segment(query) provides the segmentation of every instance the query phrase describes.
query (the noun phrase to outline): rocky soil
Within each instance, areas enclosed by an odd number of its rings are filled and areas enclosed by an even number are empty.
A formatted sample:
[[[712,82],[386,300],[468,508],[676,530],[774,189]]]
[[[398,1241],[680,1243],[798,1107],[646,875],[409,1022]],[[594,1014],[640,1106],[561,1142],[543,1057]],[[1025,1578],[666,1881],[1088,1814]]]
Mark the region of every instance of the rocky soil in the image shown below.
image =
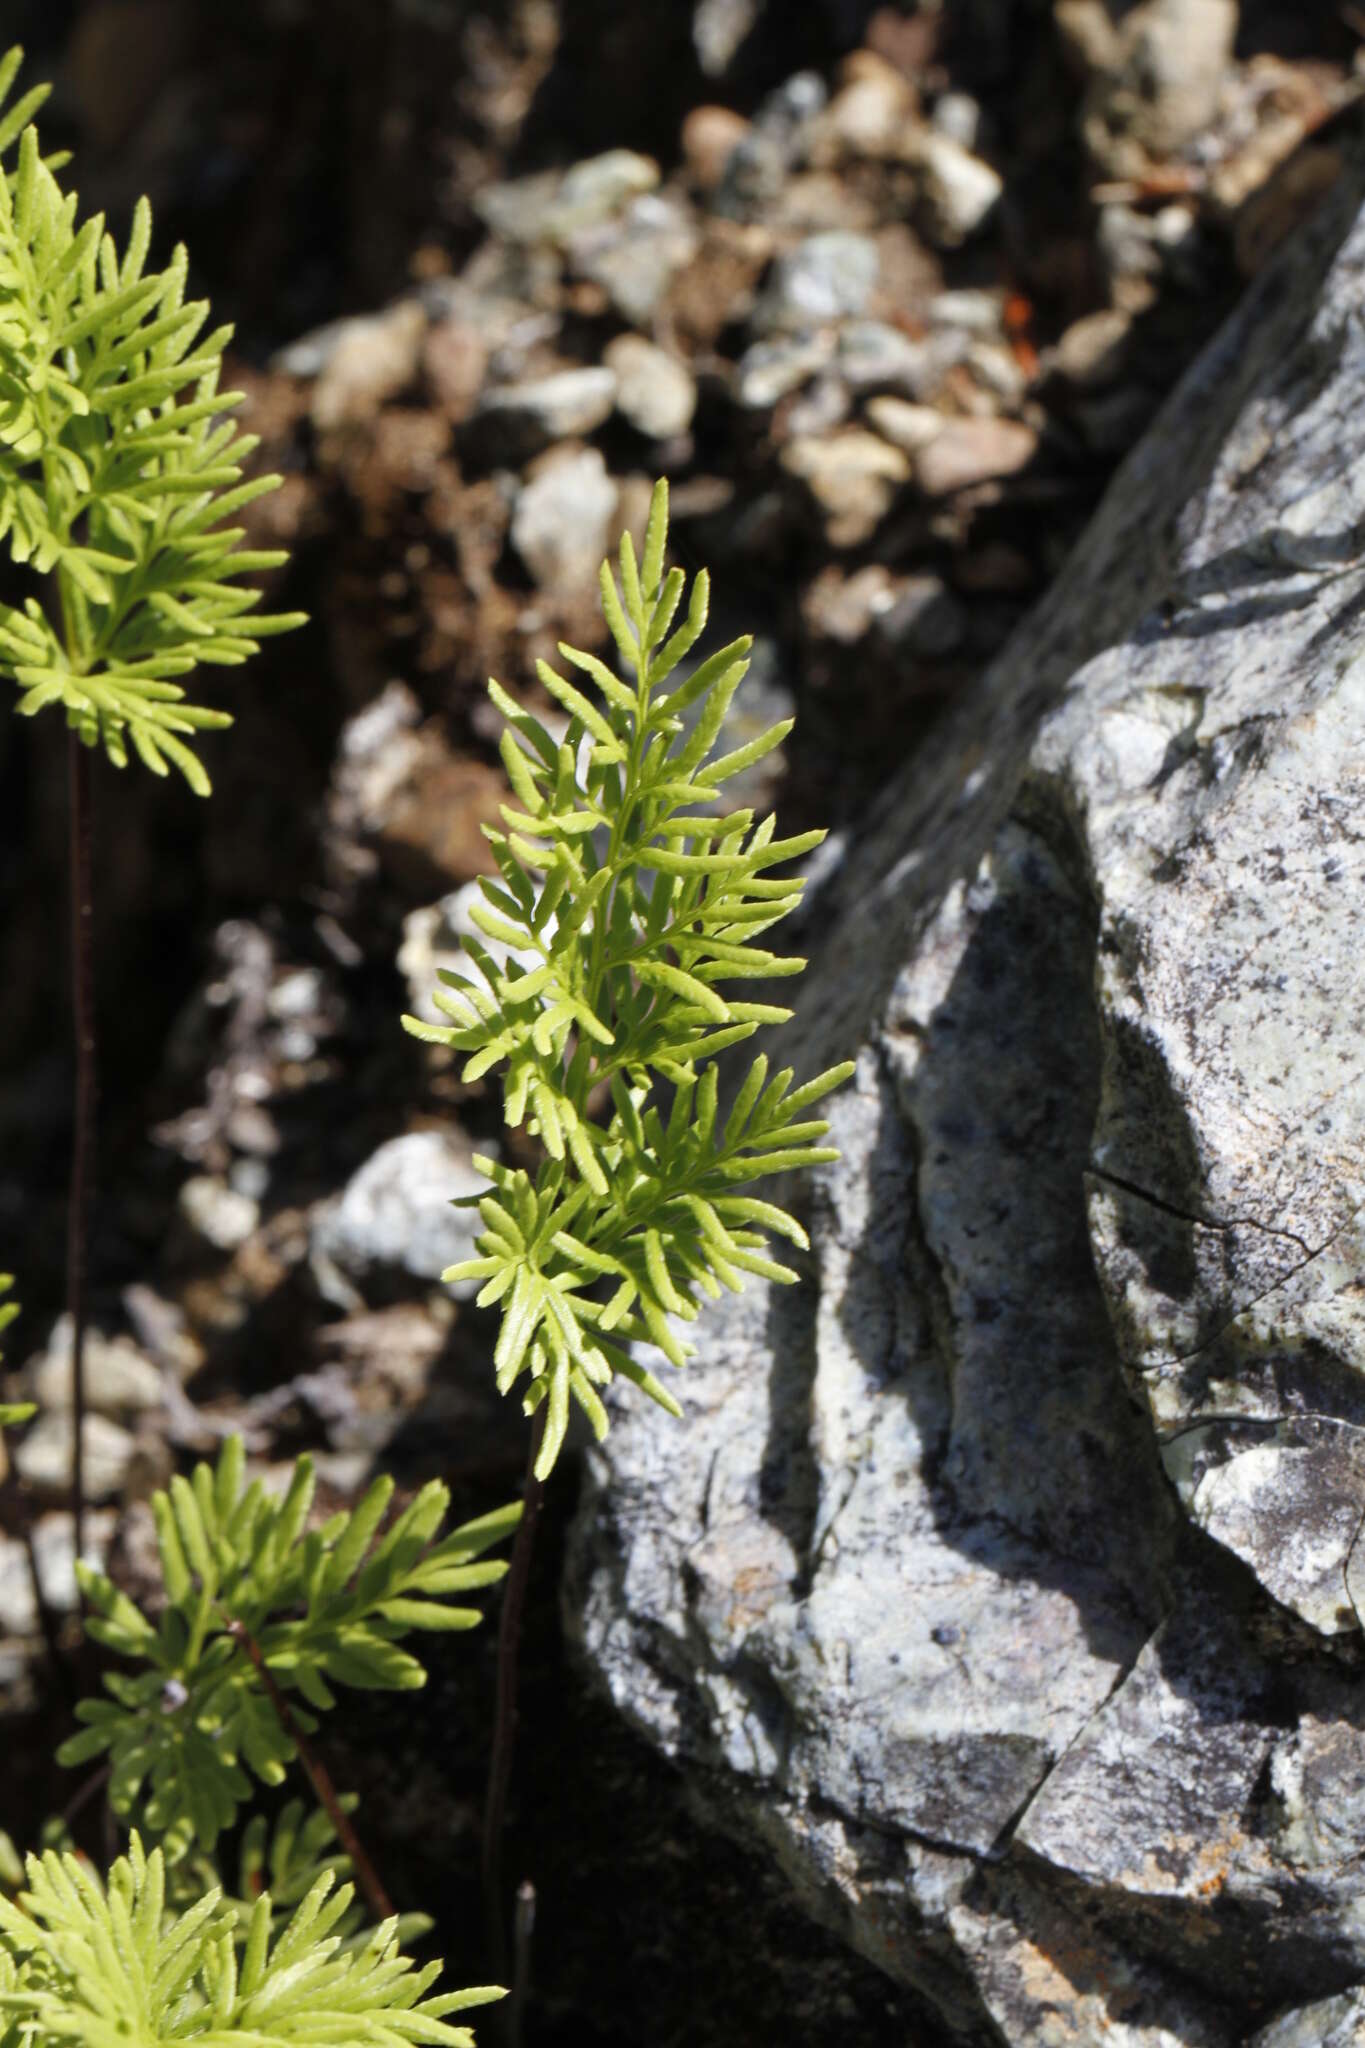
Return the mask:
[[[314,618],[230,686],[236,727],[213,745],[213,801],[100,773],[101,1183],[95,1237],[94,1534],[136,1584],[152,1485],[236,1427],[265,1462],[310,1448],[340,1498],[383,1461],[412,1478],[443,1472],[471,1513],[519,1484],[521,1424],[487,1393],[488,1320],[434,1284],[461,1244],[470,1151],[497,1131],[496,1105],[396,1029],[458,946],[502,785],[485,675],[535,701],[534,661],[563,637],[596,647],[595,563],[668,474],[679,557],[717,572],[720,631],[759,635],[739,727],[796,712],[797,729],[760,789],[792,827],[833,825],[832,858],[856,846],[880,794],[944,727],[1064,563],[1112,474],[1220,321],[1347,176],[1365,19],[1246,0],[1031,0],[947,7],[715,0],[651,13],[606,0],[259,1],[201,14],[170,0],[17,7],[34,62],[58,81],[48,132],[78,149],[82,198],[120,218],[143,188],[239,335],[233,381],[284,489],[254,508],[260,534],[295,549],[282,598]],[[603,2040],[940,2039],[931,1997],[812,1927],[772,1869],[702,1831],[700,1778],[674,1779],[563,1663],[553,1540],[541,1556],[515,1850],[542,1886],[533,2038],[551,2042],[594,2013]],[[45,1411],[15,1453],[52,1599],[71,1606],[70,1529],[57,1504],[70,1446],[59,1310],[68,1110],[61,735],[0,725],[0,1241],[27,1305],[7,1360]],[[490,1630],[452,1657],[374,1785],[375,1829],[407,1898],[453,1897],[440,1933],[458,1968],[481,1975],[472,1866],[490,1693]],[[48,1699],[19,1545],[0,1546],[0,1665],[20,1731]],[[35,1775],[8,1818],[20,1830],[67,1795]],[[357,1780],[377,1770],[361,1717],[345,1737]],[[613,1933],[616,1913],[650,1899],[628,1954]],[[947,858],[943,821],[929,821],[921,853]],[[1301,1610],[1318,1596],[1307,1583],[1273,1590]]]

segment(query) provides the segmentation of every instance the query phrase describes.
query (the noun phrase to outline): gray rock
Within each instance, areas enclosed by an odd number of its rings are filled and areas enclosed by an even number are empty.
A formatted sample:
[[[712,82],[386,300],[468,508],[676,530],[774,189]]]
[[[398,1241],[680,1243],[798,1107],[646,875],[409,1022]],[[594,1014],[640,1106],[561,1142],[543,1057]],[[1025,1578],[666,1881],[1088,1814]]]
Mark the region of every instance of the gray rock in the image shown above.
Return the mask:
[[[850,393],[843,381],[833,374],[824,374],[817,377],[800,391],[786,410],[782,420],[782,430],[789,438],[824,437],[848,420],[852,409]]]
[[[689,369],[675,356],[635,333],[617,336],[604,351],[604,362],[617,380],[616,408],[633,427],[654,440],[667,440],[688,431],[697,403],[697,387]]]
[[[626,149],[615,149],[577,163],[565,172],[546,172],[490,186],[474,200],[476,211],[500,241],[527,244],[542,242],[563,244],[576,232],[608,218],[640,194],[653,191],[660,181],[659,165],[652,159]]]
[[[1365,2035],[1365,1993],[1357,1990],[1282,2015],[1251,2038],[1246,2048],[1358,2048]]]
[[[112,1415],[131,1414],[157,1407],[162,1403],[162,1377],[157,1365],[124,1334],[110,1338],[94,1328],[87,1329],[83,1349],[83,1374],[86,1405]],[[43,1410],[72,1407],[72,1327],[70,1317],[64,1314],[54,1325],[45,1350],[29,1360],[23,1370],[26,1392]]]
[[[1144,0],[1125,15],[1118,35],[1092,81],[1083,116],[1084,137],[1097,162],[1114,177],[1141,176],[1151,158],[1165,159],[1187,144],[1214,119],[1228,76],[1238,24],[1238,0]]]
[[[911,474],[911,463],[902,450],[859,427],[847,427],[823,436],[797,436],[784,447],[781,458],[784,469],[804,482],[821,515],[828,541],[835,547],[856,546],[869,539]]]
[[[730,153],[710,206],[715,213],[731,219],[750,220],[763,217],[780,201],[794,155],[788,137],[755,124]]]
[[[322,434],[370,420],[387,400],[397,396],[415,377],[426,330],[426,312],[415,299],[401,299],[382,313],[365,313],[325,330],[325,346],[319,349],[317,384],[313,390],[313,425]],[[296,352],[284,351],[284,362],[302,360],[306,344]]]
[[[448,1022],[431,1000],[439,971],[451,972],[478,982],[478,971],[465,946],[468,938],[476,937],[500,968],[512,957],[528,968],[539,960],[531,949],[517,950],[479,931],[471,916],[472,906],[484,900],[478,883],[472,880],[436,903],[413,910],[403,921],[403,939],[395,964],[407,987],[409,1012],[430,1023]],[[552,919],[546,929],[554,930]]]
[[[937,575],[895,575],[877,560],[846,576],[831,564],[808,589],[801,606],[805,624],[817,636],[850,647],[870,642],[869,651],[883,660],[930,659],[951,653],[966,639],[968,616],[965,607]]]
[[[986,289],[963,288],[936,293],[928,306],[928,317],[935,327],[958,330],[980,338],[998,337],[1002,330],[1002,298],[1000,293]]]
[[[618,488],[607,472],[603,457],[597,449],[579,449],[551,455],[518,493],[511,522],[511,539],[530,574],[541,588],[561,591],[590,586],[607,551],[618,501]]]
[[[575,164],[563,175],[558,194],[560,221],[574,230],[612,213],[640,195],[654,190],[660,179],[659,165],[652,159],[626,149],[614,149]]]
[[[879,259],[876,243],[870,237],[838,229],[808,236],[793,249],[779,258],[754,314],[754,324],[761,329],[798,333],[861,315],[878,279]]]
[[[913,455],[935,438],[947,424],[945,416],[935,408],[917,404],[890,394],[882,394],[871,399],[865,409],[868,422],[882,438]]]
[[[878,631],[893,648],[907,655],[931,659],[944,657],[959,647],[966,637],[967,623],[965,608],[939,577],[928,573],[906,578],[892,605],[878,617]]]
[[[57,1614],[72,1614],[78,1605],[72,1519],[68,1513],[48,1513],[39,1517],[32,1529],[33,1549],[47,1607]],[[18,1538],[0,1538],[0,1634],[19,1638],[37,1636],[40,1626],[26,1545]],[[115,1512],[100,1509],[83,1517],[83,1561],[99,1568],[104,1565],[116,1522]]]
[[[576,271],[602,286],[616,311],[625,319],[637,325],[649,325],[675,275],[691,261],[698,248],[698,236],[689,212],[674,199],[651,193],[634,201],[620,217],[579,231],[569,241],[569,253]]]
[[[914,460],[915,479],[921,489],[928,497],[940,497],[1015,473],[1029,464],[1038,449],[1038,431],[1024,422],[989,415],[977,418],[957,418],[946,421],[941,432],[918,447]]]
[[[679,138],[687,182],[695,190],[703,195],[712,194],[720,185],[733,150],[750,132],[751,123],[734,109],[706,104],[692,108],[684,118]]]
[[[831,1108],[842,1156],[808,1191],[813,1246],[797,1289],[757,1288],[709,1312],[678,1425],[621,1398],[580,1507],[565,1609],[600,1686],[649,1740],[688,1764],[717,1825],[767,1849],[805,1908],[934,2009],[946,2042],[1149,2048],[1278,2048],[1356,2038],[1365,1961],[1359,1846],[1365,1835],[1365,1721],[1359,1696],[1365,1362],[1365,1043],[1357,1031],[1365,670],[1356,652],[1365,339],[1353,314],[1365,289],[1365,166],[1358,140],[1333,198],[1268,269],[1124,467],[1065,573],[1010,645],[952,708],[818,891],[805,925],[816,959],[774,1055],[805,1074],[857,1047],[858,1075]]]
[[[1153,218],[1119,201],[1112,201],[1100,208],[1095,244],[1112,297],[1132,304],[1133,311],[1140,311],[1144,300],[1151,300],[1151,282],[1162,269],[1162,247]]]
[[[735,395],[739,404],[747,409],[762,410],[772,407],[791,392],[798,389],[830,362],[834,352],[832,337],[824,336],[797,336],[757,342],[747,349],[737,365]]]
[[[764,0],[697,0],[693,15],[693,42],[702,71],[709,77],[717,77],[723,74],[763,11]]]
[[[810,635],[852,648],[865,639],[893,609],[908,580],[895,575],[881,563],[873,563],[847,574],[832,564],[809,585],[802,600],[802,620]]]
[[[914,154],[919,174],[921,203],[927,233],[937,246],[952,249],[969,240],[987,224],[1003,192],[1003,180],[993,168],[937,127],[925,127],[919,134]]]
[[[476,407],[470,426],[498,453],[510,460],[524,459],[556,441],[589,434],[608,419],[616,400],[616,380],[611,370],[601,365],[567,369],[539,378],[484,392]]]
[[[546,171],[516,180],[495,183],[476,196],[475,207],[486,227],[502,242],[531,244],[554,239],[555,205],[561,181],[561,173]]]
[[[948,137],[965,151],[973,152],[976,148],[981,129],[982,111],[978,102],[969,95],[959,92],[946,92],[935,101],[931,117],[934,128]]]
[[[337,839],[348,843],[378,830],[390,813],[395,794],[413,774],[423,758],[419,730],[423,709],[414,692],[403,681],[392,677],[374,699],[345,722],[340,734],[330,821]]]
[[[758,110],[757,121],[767,129],[782,132],[799,131],[805,124],[818,117],[826,106],[828,95],[824,80],[818,71],[806,70],[791,75],[767,96]]]
[[[1097,388],[1115,382],[1126,366],[1133,326],[1132,316],[1118,308],[1104,308],[1081,317],[1070,325],[1044,359],[1045,370],[1063,377],[1070,385],[1080,388]]]
[[[559,317],[553,310],[562,291],[563,254],[554,244],[542,241],[522,242],[491,237],[475,251],[458,276],[429,279],[419,290],[435,328],[458,322],[484,357],[492,381],[510,384],[525,375],[529,354],[558,333]],[[466,386],[457,409],[463,413],[478,390]],[[467,365],[446,365],[462,381]]]
[[[340,340],[354,327],[356,317],[364,319],[371,316],[350,316],[329,322],[300,336],[272,354],[268,366],[272,371],[301,378],[317,378]]]
[[[423,1281],[435,1282],[446,1268],[472,1255],[474,1241],[482,1227],[476,1210],[451,1207],[456,1199],[482,1192],[486,1182],[471,1164],[467,1153],[443,1132],[426,1129],[385,1142],[348,1182],[342,1194],[316,1214],[312,1234],[312,1256],[362,1286],[387,1274],[402,1273]],[[467,1298],[477,1291],[477,1283],[462,1283],[453,1289],[457,1298]]]
[[[855,74],[849,77],[818,118],[811,153],[813,162],[837,164],[847,158],[895,159],[899,154],[914,111],[914,95],[907,78],[891,65],[864,51],[858,61]]]
[[[259,1201],[231,1186],[226,1179],[215,1175],[192,1175],[178,1191],[177,1206],[180,1214],[197,1236],[219,1251],[233,1252],[250,1238],[260,1220]]]
[[[26,1484],[41,1495],[69,1498],[74,1434],[73,1418],[70,1409],[53,1409],[39,1415],[12,1453],[14,1467]],[[120,1493],[130,1477],[139,1448],[133,1434],[99,1412],[86,1414],[82,1431],[83,1471],[86,1499],[102,1501]]]
[[[837,364],[839,374],[854,391],[896,393],[912,398],[922,397],[941,373],[939,354],[931,344],[914,341],[896,328],[882,322],[860,321],[845,325],[839,334]]]

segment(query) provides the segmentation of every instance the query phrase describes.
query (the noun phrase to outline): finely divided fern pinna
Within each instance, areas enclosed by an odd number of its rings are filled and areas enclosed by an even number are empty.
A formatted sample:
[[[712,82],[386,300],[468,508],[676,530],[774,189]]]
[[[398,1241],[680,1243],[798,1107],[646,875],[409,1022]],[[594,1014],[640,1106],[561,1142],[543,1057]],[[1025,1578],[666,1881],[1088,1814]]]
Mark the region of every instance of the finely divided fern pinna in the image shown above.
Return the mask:
[[[17,47],[0,60],[0,536],[15,561],[52,580],[52,603],[29,597],[20,609],[0,605],[0,670],[21,688],[18,709],[28,715],[56,702],[88,745],[102,743],[114,764],[124,766],[130,748],[158,776],[175,766],[198,794],[208,793],[208,777],[191,743],[197,733],[232,723],[227,713],[188,702],[182,679],[200,664],[239,666],[263,638],[302,623],[301,614],[260,614],[260,592],[238,579],[282,565],[284,552],[243,548],[244,529],[223,523],[279,478],[243,479],[243,465],[258,443],[226,419],[243,395],[217,389],[230,327],[201,335],[209,310],[206,301],[186,301],[187,255],[180,246],[164,271],[149,271],[151,209],[140,200],[121,256],[99,214],[77,225],[77,198],[57,181],[63,157],[43,157],[32,119],[49,89],[37,86],[4,111],[22,59]]]
[[[563,661],[585,678],[583,688],[542,662],[537,673],[568,722],[555,734],[492,681],[489,695],[507,722],[500,748],[516,802],[503,807],[504,830],[488,830],[498,873],[484,880],[474,919],[501,957],[469,941],[478,981],[444,970],[434,1000],[449,1024],[403,1019],[414,1035],[464,1052],[466,1081],[501,1065],[506,1121],[539,1137],[545,1156],[536,1174],[479,1156],[492,1187],[478,1202],[483,1227],[476,1254],[444,1277],[481,1279],[480,1302],[503,1305],[494,1365],[502,1391],[529,1372],[526,1411],[548,1404],[536,1475],[546,1477],[563,1442],[572,1396],[601,1437],[608,1421],[598,1389],[620,1372],[676,1414],[677,1402],[626,1346],[643,1339],[678,1367],[694,1349],[675,1328],[749,1273],[787,1282],[798,1277],[768,1254],[767,1232],[805,1246],[805,1233],[787,1212],[745,1191],[763,1178],[837,1157],[819,1142],[829,1126],[808,1111],[853,1070],[844,1063],[795,1088],[789,1068],[770,1076],[761,1054],[722,1115],[716,1056],[792,1012],[725,988],[798,973],[805,963],[755,943],[799,903],[803,883],[784,869],[824,838],[818,831],[778,840],[773,817],[716,808],[725,784],[781,744],[791,721],[716,757],[725,717],[747,669],[748,639],[735,640],[689,671],[681,666],[707,624],[709,578],[700,572],[684,609],[685,574],[665,567],[667,489],[656,487],[640,560],[627,533],[620,544],[620,585],[604,563],[601,598],[621,667],[563,645]]]

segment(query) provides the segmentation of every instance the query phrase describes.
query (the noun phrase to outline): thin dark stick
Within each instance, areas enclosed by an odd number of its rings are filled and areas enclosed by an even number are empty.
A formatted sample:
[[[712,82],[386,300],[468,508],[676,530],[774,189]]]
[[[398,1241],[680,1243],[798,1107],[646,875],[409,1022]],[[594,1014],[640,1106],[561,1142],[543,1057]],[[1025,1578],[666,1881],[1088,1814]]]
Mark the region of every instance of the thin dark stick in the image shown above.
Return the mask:
[[[509,2005],[509,2020],[512,2048],[520,2048],[530,1976],[531,1945],[535,1919],[536,1895],[534,1884],[524,1879],[517,1888],[514,1913],[513,1962],[513,1980]]]
[[[504,1982],[508,1954],[502,1892],[502,1848],[506,1803],[514,1753],[517,1717],[516,1702],[521,1625],[533,1547],[533,1538],[544,1489],[534,1473],[545,1425],[546,1404],[542,1402],[533,1419],[523,1495],[523,1510],[515,1538],[500,1616],[494,1730],[483,1829],[482,1872],[494,1982]]]
[[[76,1065],[75,1114],[68,1215],[67,1260],[67,1303],[71,1329],[73,1443],[71,1480],[74,1556],[83,1556],[85,1503],[83,1443],[85,1412],[84,1348],[87,1317],[87,1254],[90,1206],[93,1193],[97,1059],[94,979],[92,826],[93,814],[89,752],[74,729],[68,735],[71,936]]]
[[[394,1917],[394,1908],[339,1799],[325,1766],[310,1746],[285,1697],[265,1663],[261,1650],[243,1623],[234,1618],[225,1618],[225,1631],[241,1644],[261,1679],[281,1726],[297,1748],[299,1759],[343,1849],[351,1863],[359,1885],[377,1919],[383,1921]]]

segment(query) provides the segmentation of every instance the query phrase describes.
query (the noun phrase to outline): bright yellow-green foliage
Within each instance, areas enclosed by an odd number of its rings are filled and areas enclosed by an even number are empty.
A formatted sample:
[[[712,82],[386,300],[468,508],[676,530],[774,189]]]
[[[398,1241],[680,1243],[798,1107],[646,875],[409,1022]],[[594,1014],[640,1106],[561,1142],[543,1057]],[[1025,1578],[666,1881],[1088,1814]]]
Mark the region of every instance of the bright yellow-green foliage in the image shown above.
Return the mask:
[[[85,2048],[160,2048],[160,2044],[195,2042],[206,2048],[242,2041],[256,2048],[410,2048],[471,2048],[473,2034],[448,2016],[502,1996],[493,1986],[431,1996],[439,1963],[418,1968],[399,1951],[395,1923],[389,1921],[364,1939],[347,1941],[339,1930],[351,1904],[351,1888],[321,1876],[279,1933],[268,1892],[257,1900],[246,1929],[215,1890],[180,1915],[167,1909],[165,1872],[160,1850],[147,1854],[135,1832],[126,1855],[115,1862],[105,1885],[76,1856],[51,1854],[27,1859],[28,1888],[17,1905],[0,1896],[0,2043],[5,2048],[42,2048],[65,2041]]]
[[[587,679],[582,689],[540,662],[540,680],[568,717],[558,738],[492,681],[489,694],[507,721],[501,752],[517,803],[502,808],[507,831],[489,831],[497,867],[472,915],[504,962],[475,940],[468,946],[482,983],[444,971],[434,999],[449,1026],[403,1018],[413,1035],[464,1051],[466,1081],[502,1065],[506,1122],[538,1134],[546,1155],[536,1176],[478,1157],[492,1185],[480,1202],[479,1254],[444,1276],[483,1280],[480,1302],[503,1304],[494,1364],[502,1391],[529,1371],[526,1411],[549,1404],[536,1473],[547,1476],[563,1442],[572,1395],[601,1437],[608,1424],[598,1388],[621,1372],[677,1415],[675,1400],[622,1344],[645,1339],[677,1366],[694,1350],[674,1328],[749,1272],[787,1283],[798,1276],[766,1254],[767,1231],[805,1246],[805,1232],[784,1210],[741,1191],[757,1180],[838,1156],[818,1143],[829,1127],[806,1112],[853,1071],[845,1063],[794,1089],[790,1068],[769,1077],[764,1056],[755,1059],[726,1116],[719,1115],[716,1056],[791,1011],[722,993],[725,985],[797,974],[805,964],[754,943],[799,904],[801,879],[771,873],[819,844],[822,831],[777,840],[774,818],[717,809],[724,784],[778,746],[791,721],[713,759],[726,714],[747,669],[748,639],[737,640],[670,682],[706,626],[710,580],[699,573],[681,622],[684,572],[665,569],[667,489],[655,491],[641,561],[623,536],[619,588],[608,563],[602,569],[603,610],[622,661],[619,673],[598,658],[561,644],[563,660]],[[666,1114],[657,1106],[660,1083],[673,1094]]]
[[[311,1463],[300,1458],[286,1494],[272,1501],[259,1480],[245,1486],[243,1445],[230,1437],[214,1470],[203,1464],[152,1498],[167,1603],[156,1627],[103,1575],[82,1564],[77,1572],[90,1609],[88,1635],[146,1668],[104,1677],[109,1699],[81,1701],[76,1714],[87,1726],[58,1750],[58,1760],[71,1766],[109,1752],[111,1806],[163,1839],[171,1858],[184,1856],[195,1841],[207,1853],[252,1793],[247,1770],[268,1786],[281,1783],[296,1748],[235,1625],[247,1632],[305,1736],[317,1728],[315,1714],[336,1704],[331,1685],[405,1691],[425,1684],[424,1667],[398,1643],[413,1630],[463,1630],[478,1624],[479,1610],[450,1603],[451,1596],[495,1583],[507,1570],[503,1561],[476,1561],[515,1527],[520,1507],[499,1510],[437,1538],[450,1496],[433,1481],[379,1534],[394,1487],[387,1475],[376,1479],[357,1507],[307,1529],[315,1485]]]
[[[214,1471],[203,1465],[153,1498],[166,1603],[157,1627],[101,1574],[79,1567],[83,1589],[93,1611],[87,1632],[101,1643],[149,1667],[139,1675],[106,1677],[110,1700],[83,1702],[76,1712],[89,1725],[58,1752],[75,1764],[107,1750],[111,1764],[107,1795],[115,1813],[135,1820],[127,1855],[115,1863],[105,1883],[64,1847],[70,1832],[55,1823],[58,1846],[25,1864],[27,1886],[14,1900],[0,1892],[0,2048],[159,2048],[159,2043],[243,2041],[255,2048],[472,2048],[472,2034],[448,2016],[503,1995],[493,1987],[430,1995],[439,1963],[416,1969],[399,1942],[426,1930],[423,1915],[388,1922],[368,1932],[325,1813],[290,1800],[273,1820],[255,1815],[237,1845],[236,1895],[223,1887],[212,1858],[251,1787],[241,1765],[277,1785],[296,1750],[287,1722],[309,1734],[318,1725],[310,1708],[335,1704],[329,1683],[406,1690],[426,1681],[420,1664],[396,1645],[414,1628],[465,1629],[479,1620],[449,1596],[495,1582],[502,1562],[474,1562],[514,1527],[521,1507],[501,1510],[440,1537],[446,1488],[429,1485],[384,1528],[393,1482],[379,1478],[354,1511],[308,1529],[314,1477],[305,1459],[284,1495],[270,1500],[259,1482],[244,1485],[244,1453],[238,1438],[229,1440]],[[7,1838],[0,1836],[0,1879],[12,1890],[24,1883]],[[251,1650],[293,1701],[283,1709],[272,1699]]]
[[[0,1404],[0,1427],[17,1424],[26,1420],[35,1412],[32,1404]],[[0,1302],[0,1330],[6,1328],[19,1314],[19,1304],[11,1302]],[[11,1275],[0,1274],[0,1297],[8,1292],[14,1283]],[[0,1453],[0,1472],[3,1471],[3,1455]]]
[[[2,113],[22,60],[17,47],[0,60],[0,534],[14,560],[55,581],[53,616],[34,595],[19,609],[0,607],[0,670],[22,688],[18,709],[28,714],[59,703],[83,739],[123,766],[129,747],[159,776],[173,763],[198,794],[208,793],[208,777],[189,740],[199,731],[228,725],[228,714],[188,703],[181,679],[201,663],[238,666],[257,650],[261,637],[302,624],[302,614],[259,615],[260,593],[237,579],[282,565],[284,553],[243,549],[244,529],[223,523],[280,478],[242,479],[243,465],[258,443],[224,418],[243,394],[217,390],[228,327],[201,338],[208,302],[185,302],[187,255],[179,246],[163,272],[147,271],[152,223],[147,201],[139,202],[122,256],[98,215],[77,226],[77,195],[63,192],[56,174],[64,159],[43,158],[31,119],[49,89],[38,86]]]

